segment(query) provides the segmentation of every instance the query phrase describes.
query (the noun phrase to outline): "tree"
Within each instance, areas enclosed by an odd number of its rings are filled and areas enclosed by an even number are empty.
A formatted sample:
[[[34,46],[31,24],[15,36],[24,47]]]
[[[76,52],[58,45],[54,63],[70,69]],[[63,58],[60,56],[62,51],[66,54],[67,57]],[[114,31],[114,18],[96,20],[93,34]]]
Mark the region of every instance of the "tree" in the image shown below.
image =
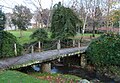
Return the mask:
[[[119,27],[119,23],[118,22],[120,19],[120,10],[113,10],[112,12],[111,10],[110,16],[111,17],[109,17],[113,24],[113,27],[117,27],[118,28]]]
[[[16,37],[12,34],[8,32],[4,31],[0,31],[0,58],[6,58],[15,56],[21,55],[22,51],[22,47],[18,42]],[[15,51],[14,45],[16,42],[17,50],[17,55],[16,55],[14,49]]]
[[[15,26],[17,25],[17,26],[20,30],[20,37],[22,37],[22,34],[21,30],[25,30],[29,27],[27,26],[30,25],[30,21],[32,17],[32,15],[30,11],[30,9],[25,6],[21,5],[22,6],[15,6],[13,10],[13,14],[12,21]]]
[[[12,14],[11,13],[7,13],[5,14],[6,18],[6,29],[8,27],[12,29],[13,24],[12,23]]]
[[[118,3],[119,5],[119,0],[106,0],[104,1],[105,0],[101,1],[104,2],[103,11],[104,9],[103,13],[104,11],[104,19],[105,17],[104,21],[105,19],[105,24],[107,28],[112,27],[113,27],[113,21],[111,19],[111,11],[118,9],[117,8]],[[107,33],[108,31],[110,29],[107,29]],[[118,7],[119,9],[119,6]]]
[[[102,16],[102,13],[100,7],[99,6],[95,8],[94,15],[92,16],[93,20],[93,25],[92,23],[93,27],[93,37],[95,37],[95,28],[99,26],[100,25],[100,21]]]
[[[75,36],[76,34],[76,28],[77,24],[80,26],[82,26],[82,21],[80,20],[79,19],[76,15],[72,10],[72,9],[64,7],[65,6],[62,6],[60,2],[58,4],[54,5],[53,10],[54,12],[53,13],[51,25],[52,38],[60,39],[64,39],[70,37],[71,36]]]
[[[27,0],[25,2],[26,5],[28,4],[28,5],[30,4],[33,5],[33,7],[35,7],[36,11],[35,12],[34,18],[36,22],[36,27],[42,26],[41,27],[43,28],[43,23],[45,23],[47,28],[50,27],[51,16],[52,16],[52,6],[53,6],[53,2],[54,0],[49,0],[48,2],[51,3],[51,5],[50,8],[49,8],[50,10],[47,9],[47,11],[46,11],[46,9],[43,9],[43,7],[42,7],[42,0]],[[47,19],[45,19],[43,18],[44,17],[43,14],[45,15],[45,17],[47,17]],[[47,24],[44,22],[47,21]],[[49,1],[50,1],[50,2]],[[47,12],[47,13],[46,12]]]
[[[4,58],[9,57],[17,56],[14,51],[14,46],[15,42],[17,46],[17,51],[18,55],[20,55],[22,50],[22,46],[17,42],[17,38],[15,36],[8,32],[4,31],[2,30],[4,30],[6,21],[5,15],[0,9],[0,58]]]
[[[0,11],[0,31],[3,30],[4,30],[6,21],[5,15],[2,11],[1,9]]]
[[[41,43],[43,46],[43,42],[47,40],[48,40],[48,34],[45,29],[46,28],[39,28],[35,31],[34,31],[32,35],[30,35],[31,39],[35,39],[40,42],[38,42],[39,51],[41,51]]]
[[[36,26],[37,28],[43,28],[44,27],[43,24],[47,26],[48,23],[48,19],[49,19],[49,12],[51,11],[47,9],[43,9],[42,11],[36,10],[34,14],[34,18],[36,23]],[[44,23],[42,24],[42,23]]]

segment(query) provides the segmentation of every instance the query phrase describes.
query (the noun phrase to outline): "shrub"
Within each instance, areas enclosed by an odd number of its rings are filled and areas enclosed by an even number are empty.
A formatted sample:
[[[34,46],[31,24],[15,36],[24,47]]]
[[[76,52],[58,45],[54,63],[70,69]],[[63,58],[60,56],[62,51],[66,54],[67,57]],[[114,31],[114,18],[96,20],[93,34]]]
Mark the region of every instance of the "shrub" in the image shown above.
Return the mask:
[[[30,37],[33,39],[36,39],[40,41],[43,41],[48,39],[48,34],[45,30],[44,28],[40,28],[35,31],[33,33]]]
[[[110,34],[106,34],[102,35],[98,38],[92,41],[87,50],[87,54],[86,56],[89,61],[90,59],[90,62],[93,62],[91,63],[98,67],[107,66],[114,65],[118,65],[120,66],[119,62],[120,64],[120,36],[116,34],[114,34],[108,33]]]
[[[18,55],[21,55],[22,50],[22,46],[18,43],[16,37],[10,33],[5,31],[0,31],[0,58],[4,58],[11,57],[15,56],[14,47],[15,42],[17,46],[17,51]]]

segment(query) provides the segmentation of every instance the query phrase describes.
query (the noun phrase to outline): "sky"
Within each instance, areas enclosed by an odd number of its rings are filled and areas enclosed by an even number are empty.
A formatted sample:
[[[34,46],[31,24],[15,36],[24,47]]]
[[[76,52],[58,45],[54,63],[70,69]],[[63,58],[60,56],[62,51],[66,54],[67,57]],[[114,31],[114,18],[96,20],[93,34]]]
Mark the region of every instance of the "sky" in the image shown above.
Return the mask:
[[[32,10],[30,11],[35,11],[36,8],[31,4],[30,5],[30,1],[35,1],[33,0],[0,0],[0,5],[2,5],[6,7],[2,7],[3,10],[2,11],[6,13],[11,12],[12,12],[12,7],[13,9],[15,5],[21,5],[21,4],[26,6]],[[51,4],[51,0],[41,0],[42,7],[43,9],[48,8],[50,8]],[[53,4],[55,4],[61,1],[62,3],[62,0],[53,0]],[[64,0],[64,3],[66,4],[71,1],[69,0]],[[38,5],[38,3],[35,4]],[[4,8],[7,7],[9,8]],[[37,1],[38,0],[36,0],[36,1]],[[1,6],[0,7],[1,9]]]
[[[11,12],[12,12],[12,7],[13,9],[15,5],[22,5],[20,4],[27,6],[29,9],[30,7],[31,12],[34,12],[36,10],[35,5],[34,7],[31,3],[30,5],[30,1],[39,1],[37,0],[0,0],[0,9],[2,4],[4,6],[6,7],[2,7],[2,11],[6,13]],[[50,8],[51,4],[51,0],[41,0],[42,7],[43,9],[48,8]],[[71,3],[72,0],[64,0],[64,4],[66,6]],[[62,2],[63,0],[53,0],[53,5],[59,2]],[[116,4],[116,8],[117,6],[120,10],[120,3],[118,6]],[[38,5],[38,3],[35,4]],[[7,7],[9,8],[4,8]],[[83,0],[83,1],[84,1],[85,0]]]

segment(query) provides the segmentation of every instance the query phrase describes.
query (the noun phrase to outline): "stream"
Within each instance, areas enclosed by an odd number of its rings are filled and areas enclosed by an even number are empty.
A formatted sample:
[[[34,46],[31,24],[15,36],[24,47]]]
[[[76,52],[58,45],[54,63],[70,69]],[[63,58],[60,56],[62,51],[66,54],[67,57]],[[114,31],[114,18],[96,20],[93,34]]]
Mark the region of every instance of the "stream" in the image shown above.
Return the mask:
[[[70,66],[70,67],[62,65],[63,64],[55,65],[57,64],[53,65],[52,66],[51,73],[57,73],[66,74],[75,75],[83,79],[86,79],[90,81],[91,80],[98,80],[103,83],[120,83],[120,82],[113,81],[115,80],[110,78],[109,78],[106,76],[100,75],[96,75],[96,72],[91,72],[87,70],[82,68],[79,66]],[[18,71],[25,72],[23,73],[36,72],[40,72],[40,65],[33,65],[35,66],[30,66],[23,68],[18,69]]]

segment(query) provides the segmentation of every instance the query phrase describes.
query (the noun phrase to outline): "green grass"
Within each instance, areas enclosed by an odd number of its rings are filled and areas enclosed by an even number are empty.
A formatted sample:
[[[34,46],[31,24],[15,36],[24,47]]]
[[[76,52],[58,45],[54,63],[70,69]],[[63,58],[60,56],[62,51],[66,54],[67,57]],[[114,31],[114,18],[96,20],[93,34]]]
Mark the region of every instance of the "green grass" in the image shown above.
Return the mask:
[[[84,36],[92,36],[92,33],[86,33],[84,34],[83,35]],[[82,35],[80,34],[79,33],[75,36],[78,37],[80,37]],[[96,37],[98,37],[102,34],[95,34]]]
[[[86,33],[82,35],[83,34],[77,33],[78,34],[74,37],[70,37],[70,39],[74,39],[78,40],[82,37],[80,36],[83,36],[83,38],[90,38],[91,35],[92,37],[92,33]],[[95,34],[95,37],[98,37],[102,34]]]
[[[40,72],[29,74],[30,75],[26,74],[16,71],[6,70],[8,71],[0,71],[0,83],[51,83],[49,82],[54,83],[58,82],[65,83],[70,83],[71,80],[73,82],[71,83],[75,83],[80,80],[82,79],[76,76],[70,75],[55,74],[44,73],[40,73]]]
[[[18,31],[7,31],[9,32],[13,34],[13,35],[17,37],[18,42],[21,44],[29,43],[35,40],[31,39],[30,38],[31,33],[32,35],[32,30],[30,31],[23,31],[23,37],[20,38],[20,32]]]
[[[7,31],[9,32],[13,34],[13,35],[17,37],[18,42],[22,45],[26,43],[29,43],[35,41],[34,39],[30,39],[30,35],[37,29],[30,29],[26,31],[23,31],[23,36],[24,37],[20,38],[20,33],[17,29],[17,31]],[[70,39],[79,39],[81,36],[81,34],[78,34],[73,38]],[[86,33],[82,36],[86,36],[91,37],[89,36],[93,34],[87,33]],[[96,37],[99,37],[101,35],[99,34],[95,34]],[[48,33],[49,39],[51,34],[49,31]]]
[[[39,79],[36,78],[23,73],[17,71],[13,71],[7,70],[9,71],[1,71],[0,74],[0,83],[50,83],[48,81]]]

